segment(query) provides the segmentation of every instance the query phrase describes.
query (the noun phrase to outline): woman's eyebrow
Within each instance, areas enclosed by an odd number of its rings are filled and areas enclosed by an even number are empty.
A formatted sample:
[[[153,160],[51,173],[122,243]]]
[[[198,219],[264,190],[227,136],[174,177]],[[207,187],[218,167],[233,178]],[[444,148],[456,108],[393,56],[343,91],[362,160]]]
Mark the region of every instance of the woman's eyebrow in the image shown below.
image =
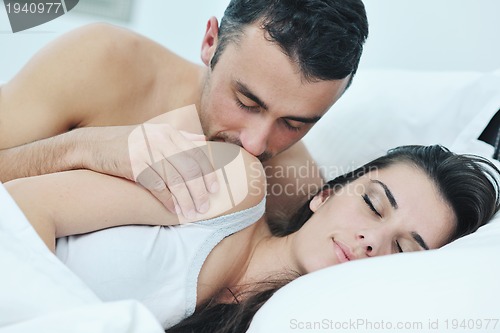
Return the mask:
[[[386,195],[391,205],[394,209],[398,209],[398,205],[392,193],[386,184],[378,180],[371,180],[371,182],[379,185],[383,188]],[[412,238],[424,249],[429,251],[429,247],[420,235],[416,232],[411,232],[411,233]]]
[[[394,209],[398,209],[398,205],[392,193],[388,187],[387,186],[387,185],[382,182],[378,180],[371,180],[372,183],[374,183],[378,184],[383,188],[387,198]]]
[[[428,250],[429,250],[429,248],[428,246],[420,235],[416,232],[411,232],[411,235],[413,238],[423,249]]]

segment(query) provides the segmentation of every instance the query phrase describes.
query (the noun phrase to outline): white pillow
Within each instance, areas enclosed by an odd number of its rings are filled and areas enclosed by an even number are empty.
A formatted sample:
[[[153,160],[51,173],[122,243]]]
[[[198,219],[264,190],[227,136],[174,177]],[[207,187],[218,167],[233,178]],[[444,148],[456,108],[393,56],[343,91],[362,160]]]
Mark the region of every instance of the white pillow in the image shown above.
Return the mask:
[[[500,328],[500,317],[498,302],[500,295],[500,268],[498,264],[500,253],[500,222],[497,217],[494,225],[484,229],[469,244],[458,244],[438,250],[381,257],[351,262],[321,270],[298,279],[281,289],[259,310],[250,327],[248,333],[265,332],[375,332],[498,332]]]
[[[500,331],[500,315],[498,303],[500,296],[500,214],[473,234],[458,240],[438,250],[388,256],[352,262],[328,268],[300,278],[280,290],[257,313],[248,332],[304,332],[308,331],[343,332],[429,332],[487,332]],[[486,74],[465,72],[447,73],[441,72],[371,71],[359,73],[348,92],[305,138],[305,142],[313,156],[327,174],[327,179],[346,172],[384,153],[390,148],[405,144],[442,144],[455,151],[474,153],[489,157],[493,151],[492,147],[476,139],[494,114],[500,109],[500,72]]]
[[[384,154],[388,149],[405,144],[442,144],[453,150],[461,143],[477,138],[500,106],[500,71],[492,73],[462,72],[424,72],[376,70],[358,73],[347,92],[304,138],[304,142],[319,165],[327,169],[326,175],[329,179],[350,170]],[[493,149],[488,145],[484,144],[479,151],[491,156]]]

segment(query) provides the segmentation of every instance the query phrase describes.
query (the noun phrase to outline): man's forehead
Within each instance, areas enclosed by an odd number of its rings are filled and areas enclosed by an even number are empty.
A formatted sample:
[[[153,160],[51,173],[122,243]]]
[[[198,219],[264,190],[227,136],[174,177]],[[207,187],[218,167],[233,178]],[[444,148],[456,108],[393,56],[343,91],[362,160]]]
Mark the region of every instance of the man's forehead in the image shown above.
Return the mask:
[[[258,103],[261,106],[265,105],[269,111],[278,111],[281,109],[287,110],[291,115],[313,118],[320,118],[328,111],[341,95],[345,86],[344,82],[336,81],[322,81],[311,83],[305,83],[299,86],[285,82],[269,80],[263,80],[258,77],[233,75],[232,80],[232,88],[236,91]]]
[[[276,43],[266,39],[263,30],[255,26],[249,26],[245,30],[241,40],[236,43],[231,43],[225,51],[227,57],[228,65],[225,69],[230,78],[232,88],[240,92],[244,91],[249,92],[266,105],[270,111],[276,111],[281,109],[288,110],[289,115],[302,116],[313,118],[322,117],[342,94],[345,89],[348,80],[325,80],[309,81],[304,79],[298,64],[287,56]]]

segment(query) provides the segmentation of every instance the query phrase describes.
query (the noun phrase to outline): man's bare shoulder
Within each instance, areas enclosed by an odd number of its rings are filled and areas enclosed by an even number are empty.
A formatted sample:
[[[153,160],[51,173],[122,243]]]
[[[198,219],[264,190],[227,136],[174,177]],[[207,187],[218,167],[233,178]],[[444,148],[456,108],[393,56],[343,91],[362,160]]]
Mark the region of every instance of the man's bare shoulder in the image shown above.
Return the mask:
[[[98,23],[82,27],[69,33],[54,45],[53,54],[63,57],[59,62],[67,69],[72,66],[73,75],[67,80],[73,82],[81,82],[80,90],[83,96],[93,97],[92,108],[88,110],[88,117],[80,122],[80,126],[123,125],[142,122],[166,110],[162,108],[169,107],[170,96],[165,95],[164,91],[170,91],[166,85],[165,78],[169,78],[175,81],[176,77],[171,74],[182,68],[190,68],[186,61],[156,42],[133,31],[107,24]]]
[[[133,78],[135,86],[142,84],[141,79],[148,77],[155,72],[156,58],[164,61],[170,57],[174,57],[173,53],[153,41],[130,30],[102,23],[83,26],[66,33],[48,44],[33,56],[18,74],[9,82],[6,86],[25,85],[38,80],[61,86],[70,86],[79,85],[81,90],[111,83],[121,85],[125,82],[124,77]]]
[[[88,25],[74,30],[63,36],[56,47],[63,47],[75,55],[80,54],[84,55],[86,59],[81,59],[87,62],[99,66],[101,75],[109,74],[115,72],[123,74],[122,70],[126,69],[130,73],[136,74],[149,71],[154,72],[156,64],[160,61],[164,61],[177,56],[163,46],[146,37],[126,29],[108,24],[102,23]]]
[[[299,141],[288,149],[269,160],[264,163],[267,179],[269,189],[268,193],[266,211],[269,223],[272,225],[287,223],[298,208],[300,208],[311,196],[320,190],[324,182],[320,169],[313,159],[303,142]]]
[[[86,126],[117,125],[142,122],[156,115],[160,112],[151,107],[151,101],[159,88],[155,86],[159,76],[166,75],[157,66],[158,62],[168,63],[169,51],[165,48],[144,37],[125,29],[106,24],[92,24],[70,31],[53,41],[37,52],[23,68],[8,82],[1,88],[0,105],[0,130],[1,147],[11,147],[59,134],[76,127]],[[145,110],[142,114],[136,110]],[[165,101],[158,101],[159,106]]]
[[[186,73],[197,73],[197,67],[174,53],[164,46],[146,37],[129,30],[107,24],[93,24],[76,30],[73,35],[68,36],[75,44],[75,49],[86,55],[87,59],[80,60],[87,65],[78,70],[84,71],[81,75],[89,82],[93,82],[91,88],[93,92],[107,92],[98,106],[103,106],[115,110],[103,112],[99,107],[94,108],[97,112],[86,125],[91,126],[109,123],[114,125],[141,122],[180,105],[175,104],[177,96],[189,95],[189,93],[177,91],[177,86],[186,86],[178,83],[186,77]],[[176,91],[175,95],[164,93]],[[108,87],[115,87],[111,91]]]
[[[302,163],[303,161],[312,159],[305,145],[301,139],[286,150],[278,154],[269,160],[264,163],[265,166],[273,166],[286,165],[292,162],[295,164],[297,162]]]

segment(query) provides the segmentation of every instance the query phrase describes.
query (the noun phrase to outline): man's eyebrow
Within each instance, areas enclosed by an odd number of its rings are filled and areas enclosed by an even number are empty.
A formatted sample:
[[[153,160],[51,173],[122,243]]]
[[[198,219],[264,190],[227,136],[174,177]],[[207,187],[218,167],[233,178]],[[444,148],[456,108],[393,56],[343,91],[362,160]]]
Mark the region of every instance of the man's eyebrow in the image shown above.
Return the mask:
[[[283,119],[306,123],[311,123],[313,124],[317,122],[321,119],[321,116],[309,117],[305,117],[289,116],[285,116],[287,117],[283,117]]]
[[[373,183],[379,184],[383,188],[386,195],[391,205],[394,209],[398,209],[398,205],[392,193],[388,187],[387,186],[387,185],[382,182],[378,180],[371,180],[372,184]]]
[[[411,235],[416,242],[423,248],[426,250],[429,250],[429,248],[428,246],[420,235],[416,232],[411,232]]]
[[[236,89],[242,94],[256,103],[262,108],[266,110],[268,110],[268,105],[253,93],[250,90],[246,85],[239,81],[236,81]]]

